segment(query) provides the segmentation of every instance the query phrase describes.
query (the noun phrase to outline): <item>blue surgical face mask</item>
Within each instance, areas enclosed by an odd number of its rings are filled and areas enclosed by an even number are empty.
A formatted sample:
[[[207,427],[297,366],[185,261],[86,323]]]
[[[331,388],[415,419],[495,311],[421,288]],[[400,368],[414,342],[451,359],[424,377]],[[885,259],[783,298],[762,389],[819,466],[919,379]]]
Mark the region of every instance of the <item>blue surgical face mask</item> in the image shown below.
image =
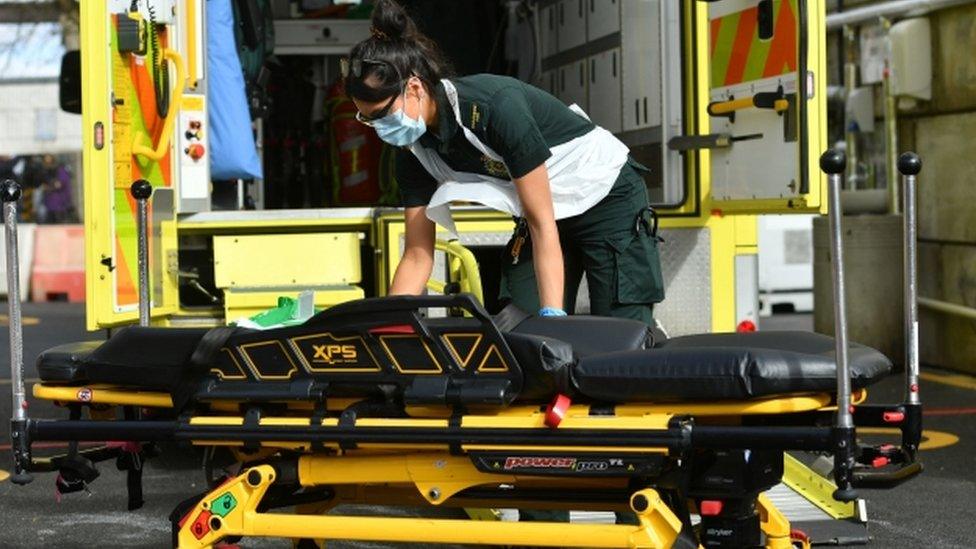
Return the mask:
[[[425,122],[422,116],[417,119],[412,119],[405,114],[405,108],[398,110],[372,122],[372,125],[380,139],[391,145],[398,146],[407,146],[416,142],[427,130]]]

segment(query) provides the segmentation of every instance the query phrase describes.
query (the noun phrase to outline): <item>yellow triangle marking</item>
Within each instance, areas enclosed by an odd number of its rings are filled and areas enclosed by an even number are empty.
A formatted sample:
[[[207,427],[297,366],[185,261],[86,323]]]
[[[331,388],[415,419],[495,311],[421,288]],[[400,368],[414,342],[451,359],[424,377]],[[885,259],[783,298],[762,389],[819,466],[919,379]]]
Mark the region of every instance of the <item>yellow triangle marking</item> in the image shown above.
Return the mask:
[[[492,344],[482,360],[478,368],[478,372],[504,372],[508,371],[508,367],[495,344]]]
[[[445,342],[457,361],[461,365],[462,369],[466,369],[482,340],[484,334],[476,333],[467,333],[465,334],[444,334],[443,338]],[[463,359],[457,348],[454,339],[470,339],[474,337],[474,342]]]

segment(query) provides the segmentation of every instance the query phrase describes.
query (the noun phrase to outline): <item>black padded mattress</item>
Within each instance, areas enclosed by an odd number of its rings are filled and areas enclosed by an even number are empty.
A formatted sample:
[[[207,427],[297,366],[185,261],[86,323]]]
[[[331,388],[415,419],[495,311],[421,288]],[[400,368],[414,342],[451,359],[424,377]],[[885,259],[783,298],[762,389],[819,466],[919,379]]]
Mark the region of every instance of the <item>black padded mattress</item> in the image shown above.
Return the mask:
[[[805,392],[833,392],[836,388],[835,343],[833,338],[814,333],[786,331],[695,335],[669,339],[651,350],[624,351],[582,358],[573,370],[572,380],[579,393],[593,399],[611,402],[698,400],[738,400]],[[877,350],[858,344],[850,344],[849,353],[853,389],[862,388],[887,375],[892,367],[891,361]]]

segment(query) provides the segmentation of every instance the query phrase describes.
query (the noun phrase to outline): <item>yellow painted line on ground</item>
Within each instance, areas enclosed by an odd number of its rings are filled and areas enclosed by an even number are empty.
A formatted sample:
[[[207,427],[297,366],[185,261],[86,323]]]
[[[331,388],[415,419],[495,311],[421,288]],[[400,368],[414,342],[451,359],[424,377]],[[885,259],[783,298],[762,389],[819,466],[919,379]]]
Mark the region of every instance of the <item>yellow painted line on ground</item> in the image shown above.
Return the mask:
[[[36,325],[40,323],[40,319],[36,317],[22,317],[21,321],[24,326]],[[8,315],[4,314],[0,314],[0,326],[5,326],[9,325],[9,319]]]
[[[0,470],[0,482],[3,482],[7,480],[10,476],[10,474],[6,471]]]
[[[959,437],[954,434],[942,431],[928,430],[922,430],[922,441],[919,446],[919,450],[931,450],[943,448],[954,445],[959,442]],[[901,431],[896,428],[857,428],[857,434],[880,435],[888,435],[901,436]]]
[[[924,381],[933,382],[976,391],[976,377],[963,374],[938,374],[930,372],[923,372],[918,375]]]

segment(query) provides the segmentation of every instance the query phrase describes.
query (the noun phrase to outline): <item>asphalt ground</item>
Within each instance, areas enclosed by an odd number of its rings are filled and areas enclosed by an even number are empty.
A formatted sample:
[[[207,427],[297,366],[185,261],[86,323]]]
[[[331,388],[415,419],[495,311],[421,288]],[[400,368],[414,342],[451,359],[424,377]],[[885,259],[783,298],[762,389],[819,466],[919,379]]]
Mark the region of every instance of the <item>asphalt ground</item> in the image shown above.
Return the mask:
[[[10,484],[2,470],[10,464],[9,435],[6,428],[0,430],[0,548],[39,547],[169,547],[170,526],[166,517],[178,502],[205,489],[199,453],[191,449],[170,448],[164,458],[148,461],[144,475],[145,507],[133,512],[126,511],[125,477],[109,461],[100,465],[101,477],[92,484],[90,492],[56,497],[53,474],[39,474],[26,488]],[[888,491],[864,490],[860,493],[868,502],[870,548],[976,548],[976,427],[976,378],[925,368],[922,386],[927,440],[922,453],[925,472],[908,483]],[[103,338],[104,334],[84,331],[84,306],[61,303],[26,303],[24,335],[25,376],[29,381],[37,378],[33,362],[40,351],[61,343]],[[10,411],[7,337],[3,334],[0,347],[0,417],[9,417]],[[900,376],[895,375],[870,389],[870,402],[899,402],[903,390]],[[787,315],[765,320],[763,329],[804,329],[811,325],[810,315]],[[64,417],[66,413],[47,402],[30,400],[31,417],[52,418]],[[248,539],[240,543],[244,548],[291,547],[290,543],[278,540]],[[377,508],[341,508],[346,514],[376,514]],[[328,547],[383,547],[378,544],[330,543]],[[36,449],[38,454],[63,452],[63,446],[51,445]],[[439,515],[458,516],[456,511],[442,510]],[[416,513],[409,510],[383,510],[387,513]]]

